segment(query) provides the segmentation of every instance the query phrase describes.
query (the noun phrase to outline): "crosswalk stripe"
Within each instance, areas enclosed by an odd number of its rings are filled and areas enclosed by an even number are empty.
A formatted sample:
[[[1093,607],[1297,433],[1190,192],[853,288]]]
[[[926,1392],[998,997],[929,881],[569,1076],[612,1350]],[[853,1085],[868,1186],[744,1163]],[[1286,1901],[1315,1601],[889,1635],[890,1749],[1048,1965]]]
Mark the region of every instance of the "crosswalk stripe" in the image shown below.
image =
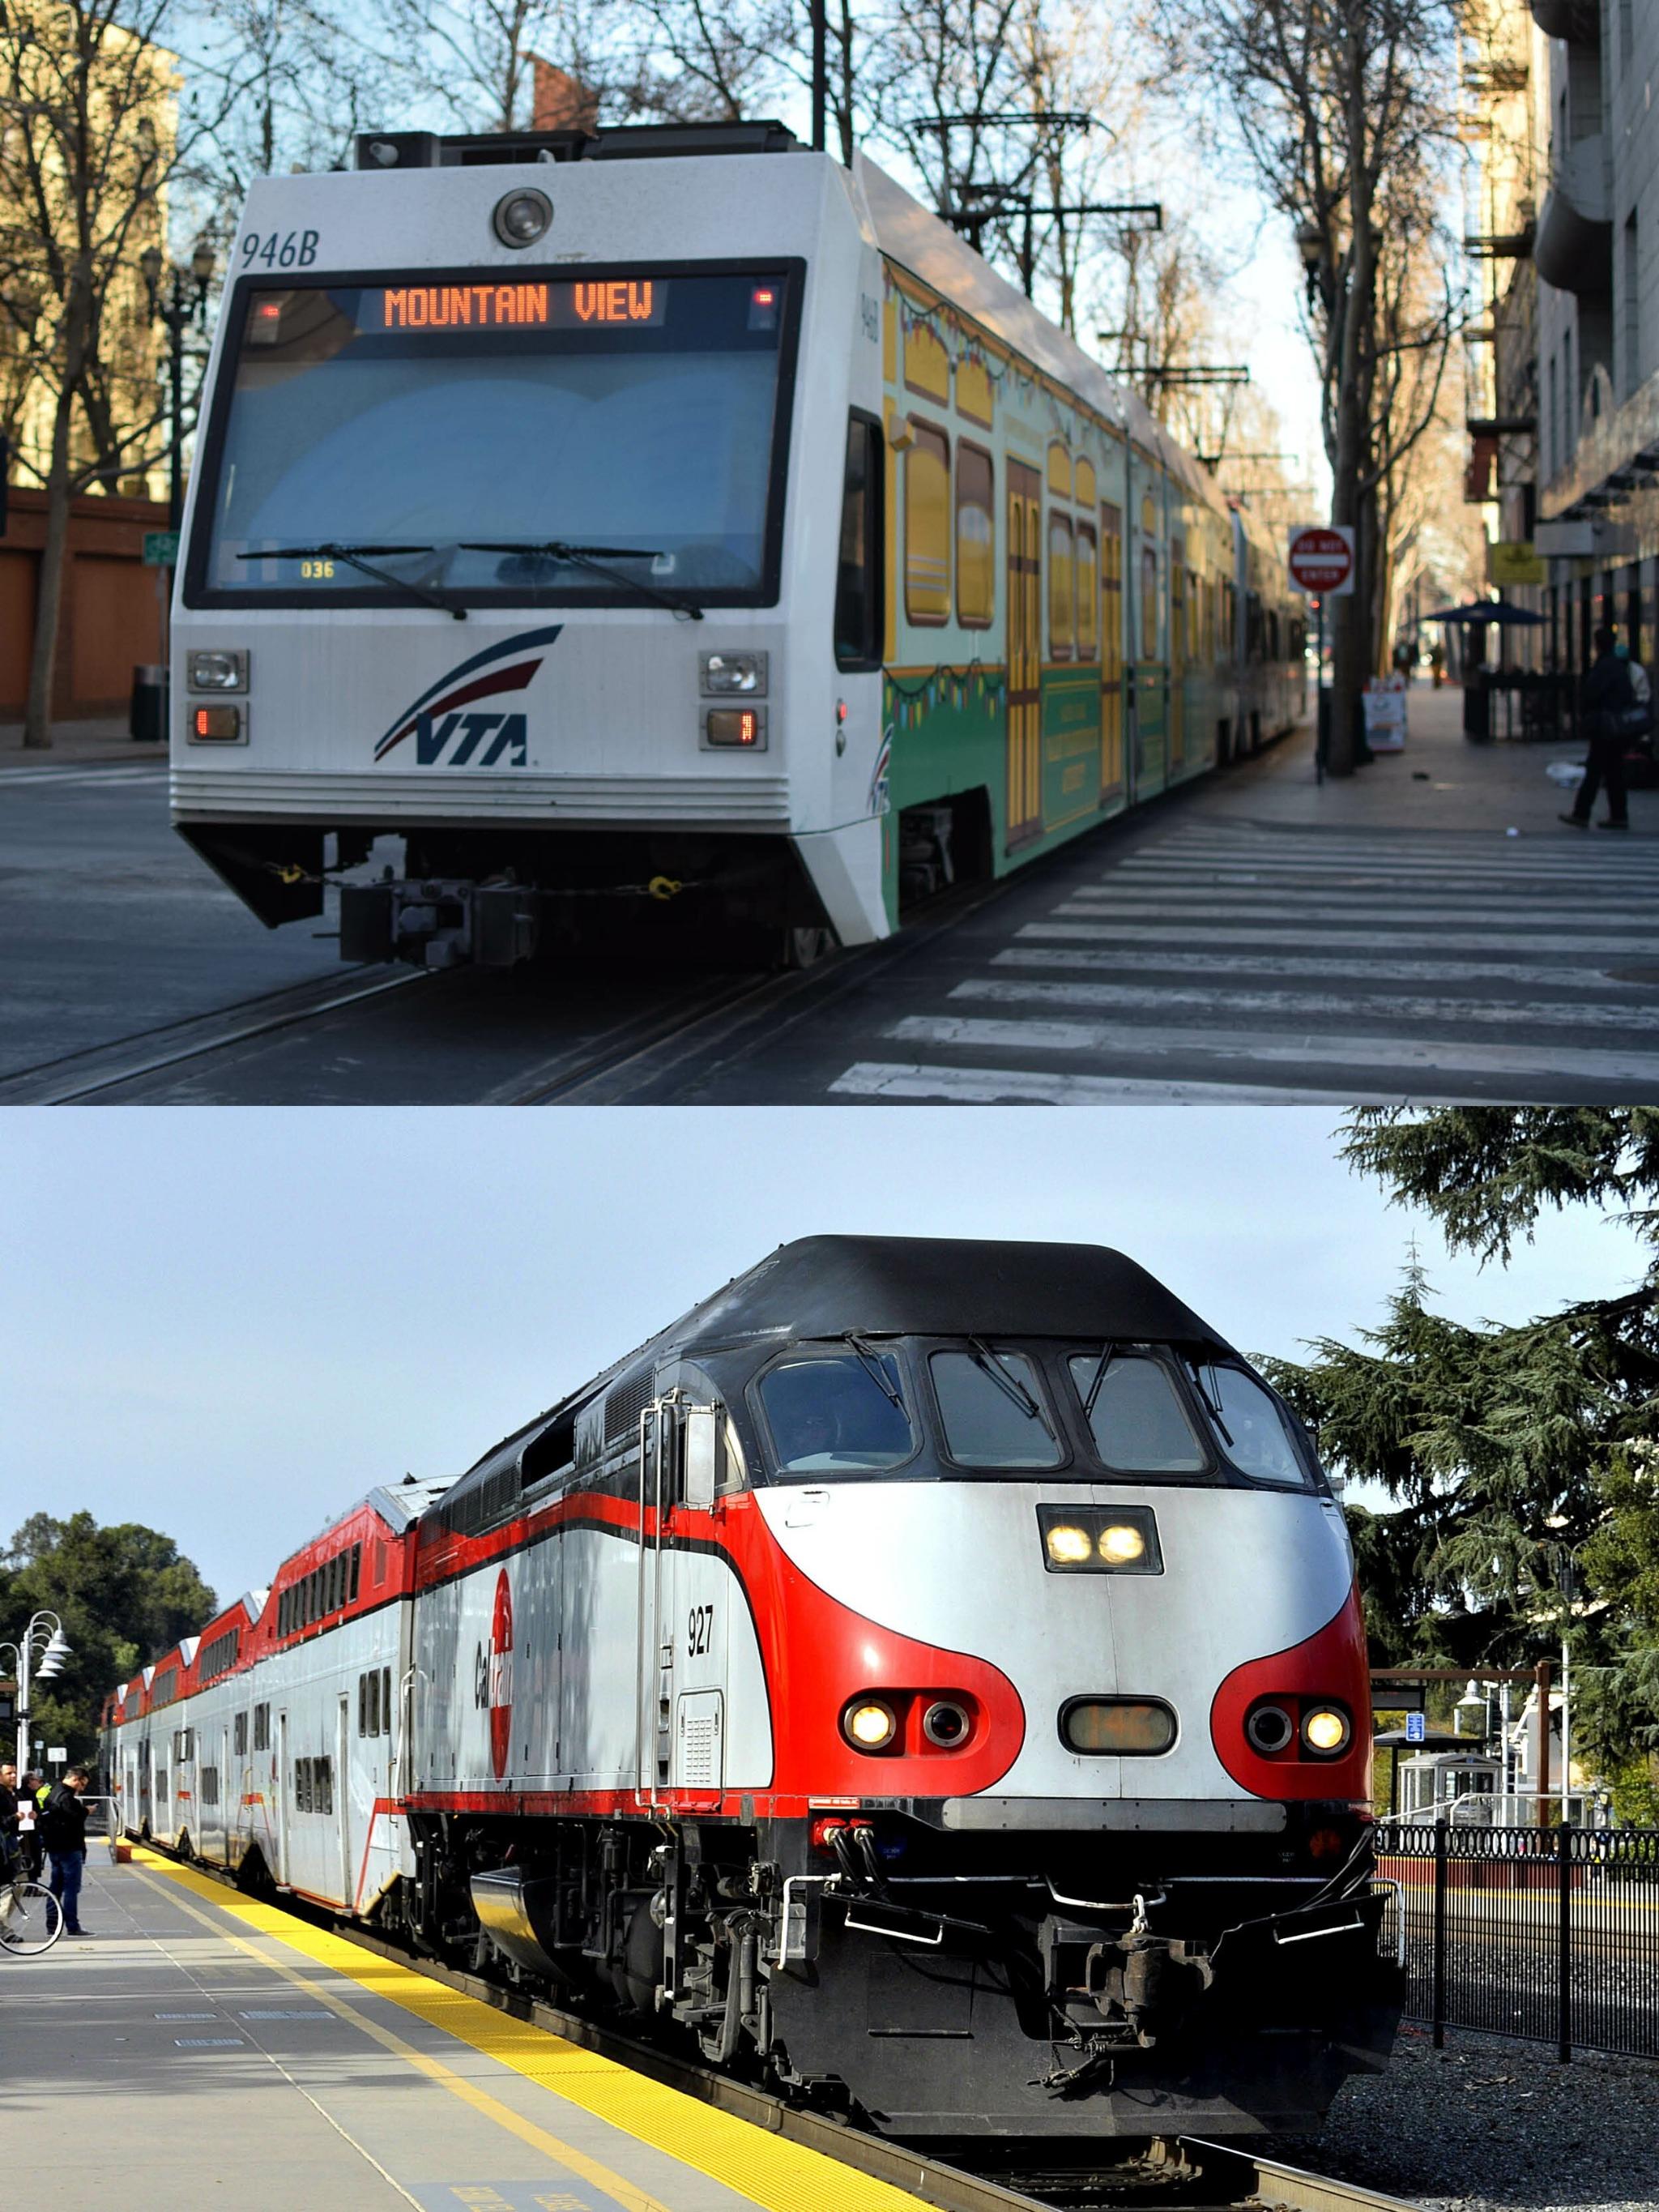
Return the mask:
[[[1305,949],[1304,917],[1297,916],[1269,924],[1228,921],[1200,927],[1186,920],[1153,923],[1068,920],[1024,925],[1019,933],[1022,937],[1110,943],[1134,943],[1207,945],[1282,945]],[[1478,941],[1482,951],[1607,952],[1630,957],[1638,950],[1628,935],[1576,933],[1569,940],[1556,934],[1553,919],[1547,927],[1535,917],[1532,928],[1509,933],[1480,929]],[[1373,946],[1390,950],[1453,950],[1443,930],[1417,932],[1403,925],[1396,915],[1386,929],[1320,927],[1317,941],[1321,948]],[[1413,921],[1425,919],[1418,908],[1406,908]],[[1062,908],[1055,912],[1068,915],[1076,910]]]
[[[1220,949],[1195,951],[1147,951],[1119,946],[1109,951],[1072,946],[1015,945],[994,954],[993,966],[1116,973],[1192,973],[1210,975],[1343,977],[1363,981],[1431,981],[1486,980],[1602,992],[1642,988],[1620,984],[1604,966],[1556,966],[1544,961],[1506,962],[1467,957],[1457,946],[1441,942],[1442,957],[1436,960],[1402,959],[1378,952],[1363,959],[1316,953],[1293,954],[1264,951],[1238,954]],[[1656,963],[1654,981],[1659,983],[1659,963]]]
[[[1154,879],[1170,882],[1244,879],[1256,883],[1290,879],[1312,883],[1373,878],[1393,884],[1410,881],[1434,884],[1539,883],[1599,894],[1659,887],[1659,869],[1615,875],[1583,866],[1525,870],[1485,862],[1354,861],[1325,865],[1308,861],[1192,860],[1158,854],[1127,855],[1101,882]]]
[[[1538,898],[1510,903],[1493,902],[1466,907],[1334,898],[1275,888],[1265,893],[1207,892],[1176,901],[1153,899],[1130,890],[1077,891],[1052,910],[1057,916],[1086,918],[1118,915],[1133,920],[1169,914],[1173,907],[1187,920],[1213,912],[1218,933],[1224,933],[1231,917],[1270,911],[1309,924],[1368,920],[1388,925],[1407,916],[1414,922],[1519,922],[1538,919],[1540,908]],[[1598,915],[1580,924],[1581,908],[1550,908],[1550,928],[1559,930],[1611,926],[1611,916]],[[1623,926],[1638,940],[1644,937],[1659,943],[1659,916],[1632,915]]]
[[[1094,1051],[1125,1059],[1169,1059],[1191,1054],[1231,1061],[1308,1066],[1352,1066],[1398,1073],[1425,1068],[1445,1082],[1459,1075],[1559,1079],[1565,1072],[1577,1079],[1640,1087],[1649,1096],[1659,1080],[1659,1054],[1581,1050],[1565,1060],[1559,1039],[1528,1045],[1309,1031],[1294,1037],[1165,1024],[1155,1027],[1105,1022],[980,1018],[963,1016],[909,1016],[884,1032],[896,1042],[1030,1053]]]
[[[55,789],[67,785],[116,784],[165,780],[165,764],[159,763],[141,767],[76,769],[33,769],[0,770],[0,783]]]
[[[1068,1071],[997,1070],[909,1062],[859,1061],[829,1086],[832,1095],[919,1102],[933,1100],[957,1104],[1024,1103],[1060,1106],[1124,1103],[1184,1104],[1226,1103],[1299,1104],[1340,1107],[1370,1104],[1450,1103],[1416,1092],[1408,1102],[1396,1093],[1359,1093],[1351,1088],[1334,1091],[1127,1077],[1095,1077]]]
[[[1506,853],[1440,853],[1376,847],[1340,854],[1246,849],[1197,850],[1160,844],[1136,849],[1115,861],[1109,873],[1154,866],[1188,870],[1249,870],[1256,872],[1339,874],[1365,871],[1455,875],[1469,873],[1528,880],[1645,883],[1659,880],[1659,854],[1636,855],[1600,846],[1589,849],[1577,845],[1563,853],[1543,855],[1514,846]]]
[[[1490,1000],[1383,994],[1365,996],[1310,990],[1262,990],[1229,986],[1210,989],[1165,983],[1146,985],[969,977],[953,987],[951,1000],[984,1000],[1009,1005],[1127,1010],[1141,1007],[1163,1014],[1279,1015],[1305,1020],[1325,1016],[1518,1027],[1527,1025],[1659,1033],[1659,1006],[1553,1001]]]

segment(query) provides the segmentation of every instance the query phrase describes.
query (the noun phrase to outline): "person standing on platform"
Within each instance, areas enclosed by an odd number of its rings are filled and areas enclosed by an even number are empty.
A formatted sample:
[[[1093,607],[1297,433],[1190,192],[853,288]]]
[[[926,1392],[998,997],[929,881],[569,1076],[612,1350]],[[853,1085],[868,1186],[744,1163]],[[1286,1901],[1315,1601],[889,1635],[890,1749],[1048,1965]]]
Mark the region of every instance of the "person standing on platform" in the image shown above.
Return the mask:
[[[15,1765],[9,1762],[0,1762],[0,1883],[10,1880],[14,1868],[21,1873],[18,1820],[18,1802],[15,1786],[17,1778]]]
[[[40,1839],[38,1790],[42,1787],[42,1777],[32,1769],[24,1774],[18,1792],[18,1838],[24,1872],[29,1880],[39,1880],[43,1863],[43,1849]]]
[[[1583,678],[1580,700],[1589,745],[1586,770],[1571,811],[1559,818],[1575,829],[1589,829],[1595,798],[1604,780],[1607,787],[1607,817],[1596,826],[1614,830],[1628,830],[1627,796],[1624,763],[1625,732],[1622,720],[1635,701],[1629,663],[1617,653],[1614,632],[1605,625],[1594,631],[1595,659]]]
[[[86,1856],[86,1810],[80,1800],[89,1779],[85,1767],[70,1766],[48,1796],[45,1808],[44,1837],[52,1863],[50,1887],[62,1905],[67,1934],[83,1935],[79,1918],[79,1899]]]

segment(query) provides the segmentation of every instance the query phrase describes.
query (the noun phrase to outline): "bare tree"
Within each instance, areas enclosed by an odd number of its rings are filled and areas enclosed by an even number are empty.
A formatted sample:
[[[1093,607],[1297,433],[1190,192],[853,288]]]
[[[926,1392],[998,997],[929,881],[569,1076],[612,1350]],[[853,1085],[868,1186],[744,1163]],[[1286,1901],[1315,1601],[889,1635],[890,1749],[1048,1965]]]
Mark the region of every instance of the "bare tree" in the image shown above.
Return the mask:
[[[1399,257],[1430,250],[1433,228],[1419,219],[1422,206],[1438,198],[1438,173],[1449,138],[1457,0],[1155,0],[1158,25],[1170,64],[1218,93],[1254,173],[1276,206],[1293,222],[1310,276],[1308,327],[1322,384],[1324,440],[1332,474],[1332,522],[1355,528],[1359,568],[1354,598],[1337,600],[1329,767],[1335,775],[1350,772],[1358,756],[1360,690],[1373,659],[1377,491],[1433,416],[1402,408],[1402,389],[1388,370],[1390,356],[1425,338],[1395,327],[1389,295],[1403,301]]]
[[[167,42],[173,26],[173,0],[5,0],[0,6],[0,202],[10,219],[0,235],[0,301],[14,336],[11,385],[20,465],[46,489],[46,507],[24,741],[30,747],[50,746],[52,696],[71,504],[77,494],[148,471],[164,448],[165,399],[156,382],[157,359],[151,310],[139,263],[144,249],[165,246],[168,190],[195,154],[202,123],[179,118],[177,64]]]

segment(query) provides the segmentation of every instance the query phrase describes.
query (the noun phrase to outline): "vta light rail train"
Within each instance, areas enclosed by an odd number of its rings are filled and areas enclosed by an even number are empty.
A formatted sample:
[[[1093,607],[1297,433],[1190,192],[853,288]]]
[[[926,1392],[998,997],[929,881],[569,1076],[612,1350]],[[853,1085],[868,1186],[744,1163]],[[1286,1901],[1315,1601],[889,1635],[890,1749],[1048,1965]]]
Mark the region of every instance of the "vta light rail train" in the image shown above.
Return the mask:
[[[1178,2130],[1231,2136],[1315,2125],[1346,2075],[1384,2063],[1401,1998],[1400,1968],[1378,1953],[1382,1896],[1372,1882],[1368,1657],[1346,1528],[1306,1435],[1278,1397],[1199,1316],[1124,1255],[1089,1246],[820,1237],[788,1244],[496,1446],[458,1480],[375,1489],[243,1600],[112,1696],[104,1753],[128,1830],[388,1930],[422,1950],[694,2039],[710,2059],[842,2108],[902,2140],[1145,2142]]]
[[[872,162],[846,169],[764,123],[458,139],[404,132],[362,138],[355,172],[258,181],[244,212],[209,370],[173,618],[171,790],[176,828],[269,926],[315,915],[342,872],[341,952],[349,959],[507,964],[646,921],[676,937],[711,923],[786,961],[885,937],[912,903],[947,884],[993,876],[1294,726],[1305,713],[1304,619],[1275,544],[1124,388]]]

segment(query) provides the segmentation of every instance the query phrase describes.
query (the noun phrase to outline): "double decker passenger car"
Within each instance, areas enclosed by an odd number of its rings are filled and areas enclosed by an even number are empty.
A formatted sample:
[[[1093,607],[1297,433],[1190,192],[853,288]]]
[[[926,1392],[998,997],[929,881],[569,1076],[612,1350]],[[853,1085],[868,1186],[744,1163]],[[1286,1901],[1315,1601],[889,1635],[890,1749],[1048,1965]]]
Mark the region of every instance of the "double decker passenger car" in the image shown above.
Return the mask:
[[[765,124],[453,139],[412,132],[365,137],[356,173],[260,179],[244,212],[211,362],[173,617],[172,797],[178,830],[270,925],[318,915],[330,877],[343,877],[341,951],[348,958],[505,963],[621,918],[738,920],[786,958],[885,937],[910,902],[949,883],[997,874],[1294,725],[1304,707],[1300,620],[1273,550],[1127,391],[871,161],[844,167]]]

